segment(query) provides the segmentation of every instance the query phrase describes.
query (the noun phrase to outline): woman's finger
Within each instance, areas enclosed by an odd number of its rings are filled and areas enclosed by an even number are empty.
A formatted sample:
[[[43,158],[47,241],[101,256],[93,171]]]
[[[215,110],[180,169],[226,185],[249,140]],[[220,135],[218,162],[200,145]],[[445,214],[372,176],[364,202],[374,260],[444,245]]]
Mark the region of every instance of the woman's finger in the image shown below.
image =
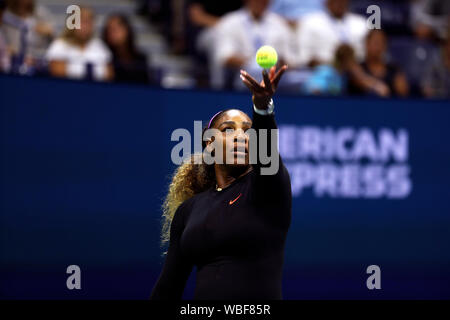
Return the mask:
[[[248,88],[253,93],[260,93],[262,89],[259,88],[261,87],[256,87],[251,83],[242,75],[240,75],[240,77],[243,82]]]
[[[253,87],[252,86],[248,81],[249,80],[246,80],[242,75],[241,77],[242,81],[247,87],[250,91],[253,91]]]
[[[251,83],[254,87],[260,89],[258,90],[263,90],[263,87],[251,76],[245,71],[241,70],[241,75]]]
[[[280,69],[276,74],[272,82],[273,83],[275,87],[277,87],[279,80],[280,82],[281,77],[286,70],[287,69],[287,65],[285,65],[280,68]]]
[[[264,84],[266,90],[272,91],[272,84],[269,78],[269,76],[266,70],[264,68],[262,72]]]
[[[250,82],[250,83],[256,87],[260,87],[260,84],[247,72],[243,70],[241,70],[241,75]]]
[[[270,68],[269,75],[270,80],[273,81],[274,75],[275,77],[276,66],[274,66]]]

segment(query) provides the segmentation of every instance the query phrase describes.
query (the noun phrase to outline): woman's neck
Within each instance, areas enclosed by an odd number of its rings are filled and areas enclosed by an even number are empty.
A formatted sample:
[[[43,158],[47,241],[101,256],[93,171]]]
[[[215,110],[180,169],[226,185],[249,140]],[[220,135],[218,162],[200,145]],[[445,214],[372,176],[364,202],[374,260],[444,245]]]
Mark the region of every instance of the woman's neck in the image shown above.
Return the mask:
[[[379,59],[373,59],[375,60],[370,60],[366,61],[366,64],[368,69],[371,74],[377,77],[382,77],[385,75],[386,71],[386,67],[385,62]]]
[[[369,56],[368,58],[367,56],[366,63],[368,65],[384,65],[384,61],[382,57],[378,56]]]
[[[122,45],[121,46],[117,46],[115,49],[115,51],[117,55],[120,60],[128,61],[131,60],[132,56],[130,52],[127,47],[128,46]]]
[[[250,172],[253,168],[251,165],[245,166],[216,165],[215,166],[215,172],[217,184],[217,187],[224,188],[229,185],[234,181]]]
[[[90,40],[82,40],[74,39],[72,42],[73,44],[83,50],[86,48]]]

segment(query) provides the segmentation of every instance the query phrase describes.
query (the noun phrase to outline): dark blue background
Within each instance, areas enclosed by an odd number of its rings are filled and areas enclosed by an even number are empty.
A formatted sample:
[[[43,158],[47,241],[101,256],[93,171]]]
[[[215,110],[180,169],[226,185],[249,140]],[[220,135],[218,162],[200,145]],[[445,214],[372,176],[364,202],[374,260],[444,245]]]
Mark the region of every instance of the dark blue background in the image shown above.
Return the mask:
[[[0,298],[130,298],[147,299],[163,264],[159,245],[161,206],[174,167],[170,159],[170,152],[175,143],[170,141],[170,133],[177,128],[193,129],[193,120],[205,120],[224,107],[238,107],[250,113],[250,94],[168,90],[153,88],[0,76],[1,133],[1,182],[0,251]],[[283,288],[284,299],[411,298],[450,298],[450,117],[449,101],[377,100],[338,98],[310,98],[278,95],[275,100],[278,124],[313,124],[319,126],[337,126],[407,128],[410,136],[410,164],[413,187],[411,195],[405,200],[360,200],[317,198],[308,195],[294,199],[292,224],[287,241]],[[65,269],[72,264],[80,265],[82,272],[82,290],[67,290]],[[368,290],[366,268],[373,263],[381,267],[381,290]],[[195,271],[188,282],[185,297],[192,297]]]

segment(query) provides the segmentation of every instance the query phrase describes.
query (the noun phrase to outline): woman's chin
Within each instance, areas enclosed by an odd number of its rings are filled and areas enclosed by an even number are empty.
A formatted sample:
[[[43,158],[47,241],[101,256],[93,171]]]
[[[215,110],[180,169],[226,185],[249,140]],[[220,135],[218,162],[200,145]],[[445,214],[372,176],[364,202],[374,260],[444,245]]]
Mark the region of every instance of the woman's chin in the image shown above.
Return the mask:
[[[236,165],[248,165],[249,161],[248,160],[248,154],[245,152],[236,151],[234,152],[233,153],[233,164]]]
[[[234,160],[232,164],[229,165],[236,166],[242,166],[244,167],[249,165],[248,159],[245,157],[234,157]]]

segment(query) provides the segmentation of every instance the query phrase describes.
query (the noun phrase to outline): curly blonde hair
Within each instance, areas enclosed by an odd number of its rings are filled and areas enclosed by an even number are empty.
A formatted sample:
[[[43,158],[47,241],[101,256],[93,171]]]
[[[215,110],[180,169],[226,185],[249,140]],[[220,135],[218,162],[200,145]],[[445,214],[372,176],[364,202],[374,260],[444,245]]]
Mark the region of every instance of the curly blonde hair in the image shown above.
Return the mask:
[[[177,209],[182,203],[195,195],[215,186],[216,182],[214,164],[206,164],[203,160],[203,153],[195,153],[181,164],[175,171],[172,178],[167,195],[162,206],[162,219],[161,246],[165,247],[170,240],[170,227],[175,213]],[[207,129],[214,127],[214,125],[223,114],[231,109],[226,109],[218,112],[211,118],[208,125],[203,128],[202,133],[202,138]],[[202,141],[202,149],[205,149],[207,145],[206,141]],[[163,251],[164,256],[168,251]]]
[[[170,227],[175,213],[177,209],[183,202],[197,194],[206,190],[215,185],[215,180],[214,165],[208,165],[202,161],[203,154],[194,154],[176,169],[172,177],[167,196],[166,197],[162,206],[162,221],[161,244],[163,247],[170,241]],[[166,250],[163,255],[167,253]]]

